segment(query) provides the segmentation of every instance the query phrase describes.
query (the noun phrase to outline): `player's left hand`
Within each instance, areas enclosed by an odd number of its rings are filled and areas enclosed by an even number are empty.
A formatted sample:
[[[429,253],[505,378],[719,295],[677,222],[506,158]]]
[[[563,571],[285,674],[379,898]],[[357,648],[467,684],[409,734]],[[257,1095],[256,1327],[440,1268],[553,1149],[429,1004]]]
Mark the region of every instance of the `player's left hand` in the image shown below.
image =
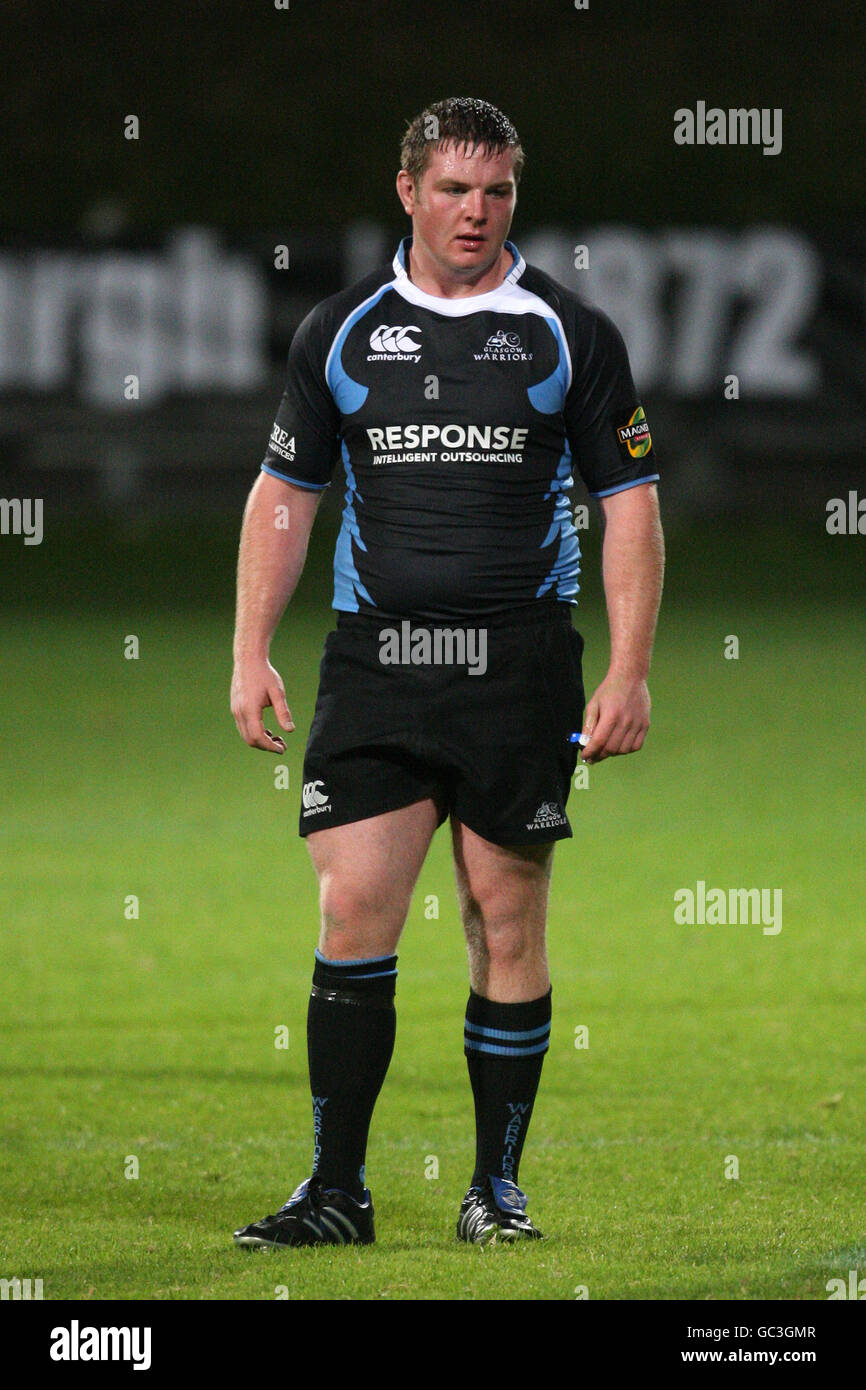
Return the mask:
[[[582,749],[582,762],[596,763],[608,757],[636,752],[642,747],[650,722],[651,701],[646,681],[610,672],[588,702],[583,723],[583,733],[590,735],[590,740]]]

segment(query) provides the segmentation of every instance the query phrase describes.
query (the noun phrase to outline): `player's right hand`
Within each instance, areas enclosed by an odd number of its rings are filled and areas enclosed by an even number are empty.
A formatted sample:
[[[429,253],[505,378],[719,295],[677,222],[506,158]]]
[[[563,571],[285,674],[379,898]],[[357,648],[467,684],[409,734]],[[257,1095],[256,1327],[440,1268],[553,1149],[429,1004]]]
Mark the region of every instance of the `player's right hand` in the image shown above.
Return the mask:
[[[235,661],[231,687],[231,709],[240,735],[249,746],[277,754],[285,753],[287,746],[283,738],[270,732],[263,726],[262,711],[271,706],[281,727],[288,732],[294,731],[295,726],[286,699],[284,684],[279,674],[265,657],[252,660]]]

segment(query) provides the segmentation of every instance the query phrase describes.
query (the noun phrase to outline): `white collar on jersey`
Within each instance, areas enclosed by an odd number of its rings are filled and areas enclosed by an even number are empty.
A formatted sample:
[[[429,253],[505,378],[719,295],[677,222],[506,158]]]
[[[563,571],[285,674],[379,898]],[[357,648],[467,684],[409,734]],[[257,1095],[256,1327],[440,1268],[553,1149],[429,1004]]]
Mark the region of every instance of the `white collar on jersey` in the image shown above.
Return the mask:
[[[408,254],[413,238],[407,235],[400,243],[392,263],[395,275],[394,287],[405,298],[412,303],[433,309],[440,313],[457,316],[475,312],[492,307],[497,299],[515,288],[525,268],[526,264],[517,247],[511,242],[506,240],[504,246],[512,255],[513,263],[503,282],[491,290],[479,295],[466,296],[454,299],[428,293],[420,289],[409,279],[407,271]]]

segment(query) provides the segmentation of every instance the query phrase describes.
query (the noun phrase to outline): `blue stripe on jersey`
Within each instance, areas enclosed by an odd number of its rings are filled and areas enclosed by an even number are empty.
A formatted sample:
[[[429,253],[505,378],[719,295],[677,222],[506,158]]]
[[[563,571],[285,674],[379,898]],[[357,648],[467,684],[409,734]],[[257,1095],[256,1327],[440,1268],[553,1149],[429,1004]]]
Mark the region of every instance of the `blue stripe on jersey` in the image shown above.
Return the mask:
[[[653,474],[598,492],[591,493],[592,497],[603,498],[639,485],[657,481],[659,480],[659,474]]]
[[[575,601],[579,590],[580,548],[571,513],[568,492],[573,486],[570,447],[566,438],[556,475],[544,500],[556,496],[553,520],[541,548],[551,546],[559,536],[559,546],[556,557],[546,577],[536,592],[536,598],[543,597],[555,585],[555,597],[561,601]],[[570,375],[569,356],[559,319],[545,315],[544,319],[557,342],[558,354],[557,366],[546,379],[527,390],[531,405],[542,414],[556,414],[564,410]]]
[[[559,546],[556,557],[546,577],[536,592],[536,598],[542,597],[555,585],[555,597],[561,601],[574,602],[579,591],[579,579],[581,554],[579,543],[571,512],[569,490],[573,484],[570,447],[566,439],[563,453],[559,462],[556,476],[545,499],[556,495],[553,520],[541,548],[551,546],[559,536]]]
[[[348,335],[354,325],[392,286],[391,282],[386,282],[371,296],[366,299],[347,317],[333,341],[326,364],[326,380],[338,408],[343,415],[349,415],[359,410],[366,400],[369,388],[357,382],[349,376],[342,364],[342,349]]]
[[[528,396],[534,408],[541,413],[552,414],[560,412],[564,409],[569,383],[569,359],[561,327],[558,320],[544,315],[544,319],[556,339],[559,354],[557,366],[547,379],[527,389]]]
[[[358,491],[347,447],[343,440],[342,452],[347,484],[341,528],[338,536],[334,557],[334,569],[335,583],[332,607],[339,610],[359,612],[359,598],[372,607],[376,606],[360,579],[352,552],[352,540],[356,542],[361,550],[366,551],[367,547],[361,537],[354,507],[355,497],[363,504],[363,499]]]
[[[324,490],[330,484],[317,484],[296,479],[267,465],[263,464],[260,470],[303,489],[319,491]]]

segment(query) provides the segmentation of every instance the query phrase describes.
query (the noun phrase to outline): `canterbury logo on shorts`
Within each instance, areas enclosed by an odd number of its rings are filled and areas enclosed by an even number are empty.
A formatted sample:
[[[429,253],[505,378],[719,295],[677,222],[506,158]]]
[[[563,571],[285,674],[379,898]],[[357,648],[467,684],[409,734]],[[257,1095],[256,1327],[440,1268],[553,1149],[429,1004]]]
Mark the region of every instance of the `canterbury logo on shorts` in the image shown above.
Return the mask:
[[[303,805],[307,813],[315,813],[325,809],[330,809],[328,794],[322,791],[323,783],[320,779],[304,784],[302,794]]]

